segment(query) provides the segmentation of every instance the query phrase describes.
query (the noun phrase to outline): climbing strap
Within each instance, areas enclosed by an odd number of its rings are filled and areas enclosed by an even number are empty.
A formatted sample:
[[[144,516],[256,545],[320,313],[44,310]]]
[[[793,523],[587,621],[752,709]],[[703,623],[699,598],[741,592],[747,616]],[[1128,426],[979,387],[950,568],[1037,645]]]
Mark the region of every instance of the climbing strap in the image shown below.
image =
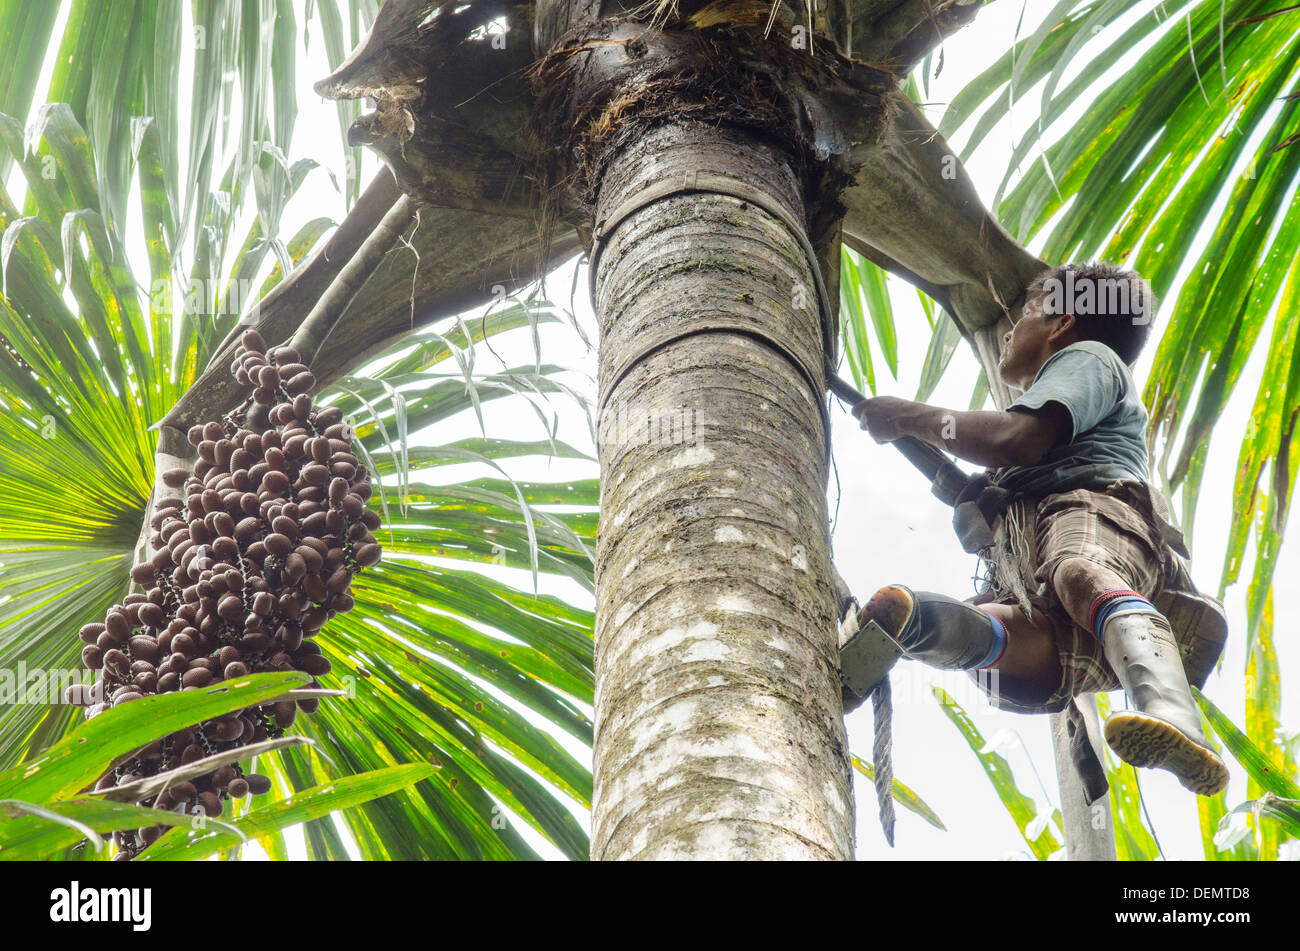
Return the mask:
[[[822,396],[826,392],[825,364],[836,364],[836,320],[816,252],[801,223],[785,208],[765,193],[736,178],[707,172],[687,171],[680,179],[659,181],[628,197],[611,211],[601,215],[594,225],[589,268],[589,290],[594,308],[596,297],[596,275],[601,254],[608,239],[619,225],[635,212],[665,198],[688,193],[723,194],[754,205],[779,220],[801,245],[813,276],[822,328],[823,357],[822,366],[807,366],[778,341],[752,330],[730,329],[760,337],[787,357],[799,369],[817,398],[823,421],[827,458],[830,454],[830,427],[829,410]],[[673,338],[654,341],[628,359],[626,365],[629,369],[645,354],[671,341],[717,327],[694,327]],[[612,393],[618,379],[609,384],[606,394]]]

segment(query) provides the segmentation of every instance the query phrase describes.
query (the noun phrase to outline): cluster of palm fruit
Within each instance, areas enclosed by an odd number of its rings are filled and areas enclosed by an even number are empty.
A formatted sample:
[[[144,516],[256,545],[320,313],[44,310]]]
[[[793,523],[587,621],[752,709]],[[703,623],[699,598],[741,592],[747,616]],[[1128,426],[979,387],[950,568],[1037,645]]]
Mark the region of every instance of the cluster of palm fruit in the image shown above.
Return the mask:
[[[91,686],[72,685],[67,700],[85,706],[88,719],[108,708],[157,694],[193,689],[258,672],[299,670],[319,678],[332,666],[313,639],[330,618],[353,607],[350,585],[355,572],[378,562],[382,553],[372,533],[380,519],[365,504],[371,493],[370,473],[351,450],[352,432],[337,407],[316,411],[310,394],[315,378],[291,346],[268,349],[259,333],[245,332],[231,369],[240,384],[256,387],[244,408],[218,421],[192,427],[187,436],[199,454],[193,470],[173,469],[162,474],[164,485],[184,491],[184,498],[158,498],[150,525],[152,558],[132,569],[131,579],[144,589],[110,608],[104,621],[81,628],[83,663],[102,674]],[[314,713],[319,700],[307,698],[264,704],[175,732],[148,745],[99,780],[96,789],[125,785],[236,747],[282,735],[300,710]],[[169,786],[141,805],[218,816],[224,801],[267,792],[271,784],[265,775],[244,775],[235,763]],[[162,825],[115,833],[119,858],[130,859],[166,830]]]

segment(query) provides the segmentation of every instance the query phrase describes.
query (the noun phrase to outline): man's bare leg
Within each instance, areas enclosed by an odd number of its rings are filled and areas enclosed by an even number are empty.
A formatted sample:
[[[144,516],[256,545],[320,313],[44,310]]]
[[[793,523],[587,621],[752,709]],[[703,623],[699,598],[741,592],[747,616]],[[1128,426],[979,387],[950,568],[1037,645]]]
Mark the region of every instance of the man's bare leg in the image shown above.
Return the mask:
[[[1068,614],[1084,630],[1093,630],[1092,607],[1097,598],[1108,592],[1131,588],[1130,583],[1115,572],[1104,566],[1080,557],[1067,559],[1061,562],[1054,571],[1052,581],[1055,593]]]
[[[1048,619],[1042,611],[1035,612],[1033,620],[1028,619],[1016,604],[985,604],[976,607],[998,619],[1008,631],[1007,648],[1000,659],[988,669],[997,670],[1001,679],[1000,687],[1026,702],[1035,702],[1047,699],[1059,686],[1062,675],[1056,642]]]

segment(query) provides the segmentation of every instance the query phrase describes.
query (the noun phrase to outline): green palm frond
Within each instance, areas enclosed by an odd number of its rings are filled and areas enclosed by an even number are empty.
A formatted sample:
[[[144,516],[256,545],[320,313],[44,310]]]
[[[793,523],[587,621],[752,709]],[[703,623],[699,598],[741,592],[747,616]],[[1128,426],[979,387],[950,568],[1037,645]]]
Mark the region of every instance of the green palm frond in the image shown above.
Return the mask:
[[[202,858],[234,842],[265,835],[328,812],[367,802],[428,778],[435,770],[428,762],[393,766],[335,780],[280,801],[243,808],[241,815],[197,819],[195,815],[141,807],[87,791],[87,786],[123,757],[158,734],[275,697],[308,681],[303,673],[256,675],[202,690],[153,697],[110,710],[82,726],[34,761],[0,772],[0,812],[9,820],[0,826],[0,860],[40,860],[80,847],[93,858],[105,854],[104,834],[163,824],[173,828],[148,854],[149,859]],[[18,796],[29,796],[40,801],[30,802]]]
[[[908,786],[895,778],[891,784],[891,796],[899,805],[918,816],[931,826],[942,831],[947,831],[946,827],[935,811],[914,791]],[[854,754],[849,755],[854,768],[864,775],[868,781],[874,783],[875,777],[874,764]]]
[[[957,729],[978,759],[1004,808],[1016,827],[1018,832],[1037,859],[1046,860],[1059,852],[1063,845],[1055,833],[1064,827],[1060,809],[1053,809],[1049,815],[1041,813],[1032,797],[1024,793],[1017,785],[1012,768],[1004,757],[989,746],[964,709],[942,688],[936,685],[931,688],[942,712]]]
[[[1243,732],[1210,700],[1193,687],[1193,693],[1211,730],[1209,735],[1216,735],[1248,775],[1250,801],[1231,810],[1216,809],[1217,829],[1224,829],[1232,813],[1252,812],[1257,842],[1243,841],[1249,857],[1276,860],[1280,843],[1289,838],[1298,838],[1294,803],[1300,799],[1300,775],[1292,752],[1280,737],[1273,711],[1278,698],[1275,659],[1271,657],[1271,645],[1261,653],[1260,644],[1268,644],[1268,639],[1262,636],[1257,642],[1248,672],[1247,731]],[[1267,815],[1278,822],[1261,822],[1262,815]]]
[[[1300,838],[1300,800],[1284,799],[1270,793],[1264,793],[1259,799],[1247,801],[1234,808],[1233,813],[1246,813],[1253,816],[1266,838],[1270,833],[1280,830],[1293,839]],[[1267,823],[1260,822],[1264,817],[1273,821]]]
[[[1133,766],[1118,759],[1108,745],[1102,748],[1103,761],[1109,785],[1109,799],[1117,858],[1122,861],[1151,861],[1159,858],[1159,849],[1144,816],[1141,788],[1138,772]],[[1096,700],[1099,716],[1103,722],[1112,709],[1105,694],[1096,694]]]
[[[362,39],[378,6],[371,0],[349,3],[346,24],[336,2],[309,4],[309,20],[302,20],[292,0],[203,0],[187,6],[179,0],[124,0],[112,3],[71,0],[61,36],[54,35],[60,4],[6,4],[0,49],[13,77],[0,93],[0,110],[24,124],[34,104],[64,102],[86,131],[100,188],[94,207],[115,232],[122,235],[131,188],[133,146],[139,117],[150,117],[160,137],[158,192],[167,214],[163,222],[168,249],[178,257],[186,243],[194,262],[202,257],[208,197],[223,190],[214,181],[233,152],[230,180],[242,184],[252,182],[256,174],[274,175],[268,150],[287,152],[297,116],[296,52],[318,21],[332,65]],[[271,185],[259,199],[258,212],[271,214],[284,197],[281,185]],[[47,49],[57,47],[49,87],[38,92],[36,85]],[[181,152],[181,110],[191,117],[189,140]],[[187,54],[193,56],[194,75],[182,77],[178,65]],[[232,193],[228,214],[238,215],[241,198]],[[359,182],[351,175],[347,193],[355,198]],[[0,161],[0,172],[8,171],[10,156]],[[238,108],[239,124],[228,121]]]
[[[296,113],[292,63],[301,35],[318,20],[333,60],[363,36],[378,4],[317,2],[307,23],[284,0],[206,1],[188,11],[198,31],[182,36],[182,5],[72,3],[61,41],[47,16],[9,14],[0,47],[21,60],[41,38],[61,44],[50,91],[66,101],[40,106],[35,83],[11,82],[0,94],[14,118],[0,114],[0,153],[21,176],[18,199],[0,187],[0,400],[0,665],[45,670],[80,668],[77,629],[125,595],[154,474],[155,424],[190,386],[235,321],[306,258],[333,224],[317,217],[286,241],[279,234],[284,207],[316,163],[286,153]],[[586,834],[571,813],[591,801],[591,772],[573,751],[591,743],[591,612],[541,590],[555,579],[591,591],[596,492],[591,459],[557,439],[548,401],[577,395],[538,354],[532,364],[483,373],[475,347],[510,332],[531,333],[559,319],[553,307],[522,305],[411,336],[364,374],[345,379],[319,399],[345,408],[380,482],[372,504],[383,513],[385,560],[355,585],[356,609],[329,626],[321,642],[335,667],[323,686],[346,689],[297,722],[312,748],[262,755],[258,766],[284,795],[411,763],[432,766],[432,781],[337,813],[299,814],[310,856],[535,858],[511,814],[572,858],[587,856]],[[56,703],[7,704],[0,714],[0,767],[28,762],[68,734],[75,707]],[[504,398],[544,423],[536,439],[467,438],[439,444],[436,425]],[[512,479],[509,465],[536,456],[583,461],[590,475],[553,483]],[[146,253],[128,263],[123,223],[135,211],[144,223]],[[281,826],[267,824],[254,833],[273,858],[291,854]],[[176,117],[184,101],[195,115],[188,151],[178,148]],[[179,77],[175,63],[187,43],[194,53],[195,76]],[[528,571],[531,591],[502,581],[512,568]],[[442,478],[442,469],[476,463],[477,475]],[[212,848],[236,856],[239,844],[222,839]]]
[[[1284,762],[1275,749],[1259,746],[1232,722],[1223,712],[1197,689],[1193,687],[1193,694],[1214,732],[1243,767],[1254,782],[1264,790],[1284,799],[1300,799],[1300,778],[1289,758]]]
[[[1260,618],[1246,671],[1246,735],[1253,743],[1279,762],[1287,775],[1298,778],[1297,764],[1282,740],[1281,706],[1282,700],[1280,671],[1273,639],[1273,616],[1272,593],[1270,585]],[[1270,823],[1259,825],[1260,859],[1276,861],[1280,844],[1291,834],[1283,827]],[[1253,776],[1249,779],[1247,792],[1251,799],[1256,799],[1268,791]]]

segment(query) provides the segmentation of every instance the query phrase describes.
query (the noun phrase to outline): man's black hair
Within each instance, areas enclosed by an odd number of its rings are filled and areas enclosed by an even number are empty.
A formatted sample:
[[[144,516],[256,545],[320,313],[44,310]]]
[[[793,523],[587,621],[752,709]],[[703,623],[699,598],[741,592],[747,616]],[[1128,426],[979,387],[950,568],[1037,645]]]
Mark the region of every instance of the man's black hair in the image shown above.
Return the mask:
[[[1049,319],[1059,315],[1073,314],[1080,338],[1101,342],[1115,351],[1126,364],[1132,364],[1138,357],[1150,334],[1155,308],[1154,296],[1145,281],[1135,272],[1099,262],[1066,264],[1052,268],[1042,273],[1030,283],[1027,293],[1041,292],[1045,294],[1043,305],[1044,316]]]

